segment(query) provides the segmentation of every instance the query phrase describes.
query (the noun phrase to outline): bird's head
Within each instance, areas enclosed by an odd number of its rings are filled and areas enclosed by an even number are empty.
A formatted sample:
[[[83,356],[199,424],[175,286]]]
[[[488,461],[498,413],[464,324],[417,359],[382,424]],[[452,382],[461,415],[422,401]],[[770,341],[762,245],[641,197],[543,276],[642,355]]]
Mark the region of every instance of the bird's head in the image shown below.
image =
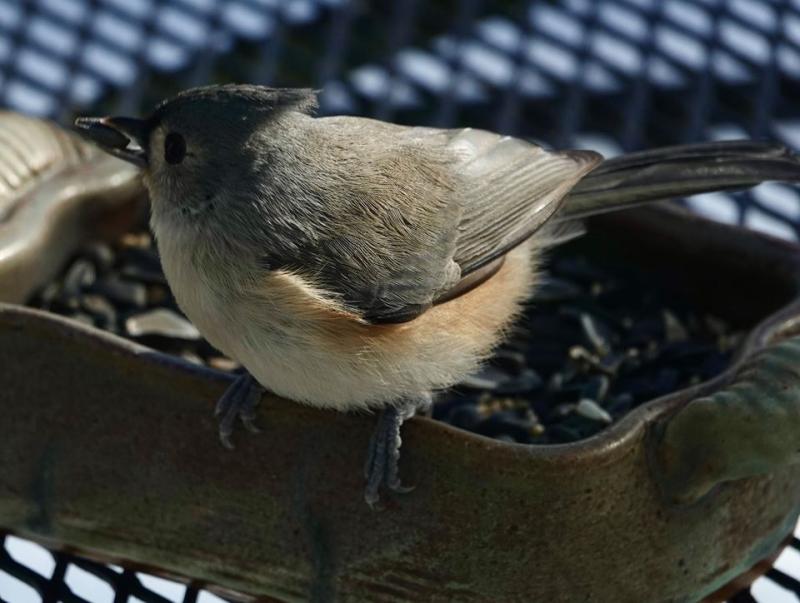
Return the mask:
[[[83,117],[76,120],[75,125],[79,133],[110,154],[141,167],[155,209],[171,210],[178,209],[189,214],[215,203],[224,202],[220,194],[245,173],[253,159],[252,139],[255,132],[262,132],[285,110],[306,112],[316,105],[316,95],[309,89],[279,89],[250,85],[220,85],[189,89],[162,103],[146,118],[118,117]]]

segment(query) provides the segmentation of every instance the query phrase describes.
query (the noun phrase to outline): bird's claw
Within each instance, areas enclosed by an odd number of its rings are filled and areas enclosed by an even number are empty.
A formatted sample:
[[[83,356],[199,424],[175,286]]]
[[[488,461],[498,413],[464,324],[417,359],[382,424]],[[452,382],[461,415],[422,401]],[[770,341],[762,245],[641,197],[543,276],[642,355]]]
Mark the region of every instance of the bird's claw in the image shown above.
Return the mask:
[[[364,475],[367,482],[364,495],[365,500],[372,509],[381,509],[377,504],[380,499],[379,490],[382,485],[391,491],[400,494],[408,493],[414,490],[416,486],[406,486],[402,484],[398,476],[398,465],[402,441],[400,435],[400,429],[404,421],[414,415],[417,409],[429,406],[431,398],[427,397],[423,400],[404,401],[400,404],[386,408],[380,414],[374,431],[370,440],[364,471]]]
[[[387,484],[387,488],[392,491],[399,494],[406,494],[411,492],[416,489],[416,485],[408,486],[403,485],[399,480],[395,482]]]
[[[252,433],[260,433],[260,429],[255,425],[255,409],[264,391],[263,387],[248,373],[244,373],[236,378],[217,403],[214,413],[216,417],[220,418],[219,427],[219,436],[221,444],[227,449],[232,450],[234,446],[231,438],[237,418],[243,423],[246,429]]]

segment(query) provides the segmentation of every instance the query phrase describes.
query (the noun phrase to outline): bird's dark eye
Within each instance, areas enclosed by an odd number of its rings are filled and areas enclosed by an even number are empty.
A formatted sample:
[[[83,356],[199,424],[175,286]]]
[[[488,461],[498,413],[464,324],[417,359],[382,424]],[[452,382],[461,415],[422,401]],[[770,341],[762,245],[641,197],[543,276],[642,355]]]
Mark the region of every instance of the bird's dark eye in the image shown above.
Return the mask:
[[[186,155],[186,144],[183,136],[175,132],[169,132],[164,140],[164,156],[167,163],[174,165],[181,163]]]

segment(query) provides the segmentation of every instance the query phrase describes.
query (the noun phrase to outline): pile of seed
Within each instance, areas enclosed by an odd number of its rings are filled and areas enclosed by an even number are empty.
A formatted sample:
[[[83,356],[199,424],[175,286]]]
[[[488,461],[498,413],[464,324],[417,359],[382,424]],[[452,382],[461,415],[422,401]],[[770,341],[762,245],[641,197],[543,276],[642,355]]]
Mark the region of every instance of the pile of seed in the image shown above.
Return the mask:
[[[720,319],[700,313],[630,267],[604,266],[589,262],[585,256],[556,254],[548,265],[546,274],[518,328],[482,371],[443,396],[434,411],[434,417],[464,429],[507,441],[540,444],[571,442],[591,436],[643,403],[716,376],[729,364],[733,352],[742,337]]]
[[[516,330],[485,368],[452,390],[439,395],[433,417],[467,430],[506,441],[541,444],[570,442],[593,435],[639,404],[717,375],[726,367],[740,338],[720,319],[696,312],[641,275],[624,269],[590,263],[584,256],[561,252],[551,258],[546,276]],[[31,301],[31,305],[125,336],[158,350],[180,356],[189,361],[227,371],[238,369],[238,365],[215,350],[180,312],[164,278],[152,237],[146,233],[127,234],[113,245],[92,244],[79,253],[58,278],[43,288]]]
[[[191,362],[229,371],[237,369],[239,365],[224,356],[203,339],[196,327],[182,315],[165,279],[153,239],[149,233],[126,234],[113,245],[95,243],[82,250],[59,277],[47,285],[30,301],[30,305],[69,317],[76,320],[126,337],[163,352],[180,356]]]

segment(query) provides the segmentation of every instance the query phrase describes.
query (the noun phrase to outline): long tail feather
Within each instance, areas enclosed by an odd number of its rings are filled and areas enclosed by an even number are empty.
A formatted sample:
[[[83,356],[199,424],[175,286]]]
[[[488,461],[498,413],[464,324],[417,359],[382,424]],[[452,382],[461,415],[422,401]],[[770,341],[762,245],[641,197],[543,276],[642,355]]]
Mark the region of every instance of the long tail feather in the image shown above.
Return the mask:
[[[745,189],[766,181],[800,182],[800,158],[785,146],[773,143],[746,141],[727,141],[666,147],[650,151],[632,153],[605,161],[581,180],[572,190],[558,214],[559,219],[573,219],[620,209],[649,202],[708,192]]]

